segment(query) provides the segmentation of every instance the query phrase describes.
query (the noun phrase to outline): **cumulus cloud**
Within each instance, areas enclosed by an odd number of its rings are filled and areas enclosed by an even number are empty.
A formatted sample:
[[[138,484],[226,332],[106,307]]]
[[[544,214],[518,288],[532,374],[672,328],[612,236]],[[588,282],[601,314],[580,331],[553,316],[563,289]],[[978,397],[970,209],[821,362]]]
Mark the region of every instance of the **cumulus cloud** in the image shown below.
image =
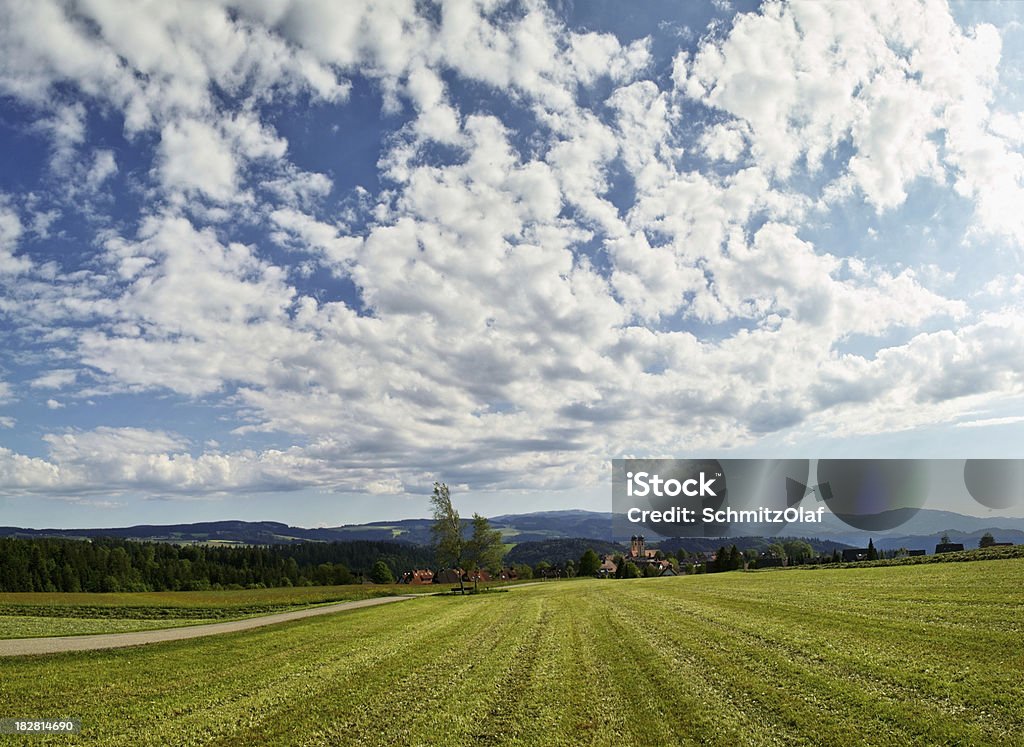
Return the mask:
[[[49,173],[73,175],[78,193],[0,199],[0,311],[23,350],[26,392],[144,399],[173,394],[210,415],[195,440],[149,424],[48,429],[45,458],[0,449],[0,484],[10,491],[82,493],[102,489],[195,495],[311,488],[390,495],[444,479],[476,488],[567,489],[604,480],[606,459],[623,454],[676,454],[756,443],[767,434],[868,434],[945,422],[1020,391],[1019,277],[959,272],[964,245],[994,236],[1020,250],[1024,128],[997,97],[1000,39],[992,27],[960,28],[942,3],[767,3],[694,41],[665,63],[650,36],[630,41],[568,26],[555,10],[539,3],[451,3],[432,8],[407,0],[374,2],[166,3],[149,9],[100,0],[7,4],[0,12],[0,93],[27,110],[26,132],[47,142]],[[348,162],[356,146],[323,137],[358,116],[380,122],[372,176]],[[894,215],[946,229],[949,241],[922,264],[883,221]],[[938,192],[972,215],[968,228],[912,212]]]
[[[105,149],[99,149],[94,155],[93,162],[86,176],[86,183],[92,189],[97,189],[109,178],[117,173],[118,169],[115,157],[112,151]]]
[[[221,134],[208,124],[193,119],[167,125],[162,132],[160,152],[160,179],[165,189],[174,192],[198,192],[218,202],[225,202],[234,198],[237,185],[237,165],[229,144]]]
[[[1001,42],[997,30],[989,24],[960,30],[943,3],[780,4],[772,2],[758,13],[741,15],[724,41],[706,41],[691,60],[685,53],[676,60],[673,80],[684,95],[735,117],[731,125],[717,125],[703,142],[709,157],[728,159],[742,151],[740,132],[748,140],[754,156],[775,174],[786,178],[801,159],[812,172],[821,168],[824,157],[839,154],[845,144],[853,151],[847,158],[849,182],[880,212],[904,203],[909,186],[918,178],[944,182],[951,171],[960,192],[978,200],[978,222],[984,229],[1020,238],[1017,220],[1007,216],[1008,203],[1019,197],[1021,186],[1020,152],[1015,152],[1012,117],[992,109]],[[974,173],[985,174],[985,187],[977,183]]]
[[[0,274],[16,274],[31,268],[31,260],[24,256],[14,256],[24,229],[20,217],[16,211],[4,204],[2,197],[0,197]]]
[[[70,386],[75,383],[79,373],[73,369],[56,369],[47,372],[31,381],[30,385],[34,388],[59,389]]]

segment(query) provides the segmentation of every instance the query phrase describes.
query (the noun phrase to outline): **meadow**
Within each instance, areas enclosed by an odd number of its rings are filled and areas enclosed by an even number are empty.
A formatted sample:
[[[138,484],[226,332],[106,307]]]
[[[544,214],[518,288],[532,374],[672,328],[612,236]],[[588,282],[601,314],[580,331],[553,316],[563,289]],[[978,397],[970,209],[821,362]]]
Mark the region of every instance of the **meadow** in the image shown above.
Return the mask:
[[[0,593],[0,638],[36,637],[126,632],[215,622],[293,610],[311,606],[400,594],[437,592],[438,587],[393,584],[310,587],[206,591],[107,593],[26,592],[22,593]]]
[[[462,597],[432,597],[215,637],[136,648],[4,660],[0,692],[0,716],[80,718],[84,732],[78,737],[32,737],[33,744],[66,741],[110,745],[300,744],[421,745],[615,745],[1020,744],[1024,726],[1024,559],[987,562],[776,573],[732,573],[672,578],[548,582],[504,593]]]

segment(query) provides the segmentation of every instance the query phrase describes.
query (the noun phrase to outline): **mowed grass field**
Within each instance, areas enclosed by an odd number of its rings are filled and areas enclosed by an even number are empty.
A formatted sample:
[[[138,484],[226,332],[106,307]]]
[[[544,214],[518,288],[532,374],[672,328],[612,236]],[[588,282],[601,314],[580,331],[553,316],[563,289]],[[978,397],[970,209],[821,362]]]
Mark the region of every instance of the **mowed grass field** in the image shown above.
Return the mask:
[[[448,590],[448,586],[415,586],[393,584],[389,585],[356,585],[216,591],[129,593],[0,593],[0,638],[37,637],[125,632],[208,623],[274,613],[318,605],[409,593],[428,593]]]
[[[1024,560],[882,568],[745,573],[619,581],[561,581],[475,597],[431,597],[206,639],[129,649],[4,660],[0,689],[0,717],[80,717],[84,732],[77,737],[32,737],[32,744],[65,741],[111,745],[316,745],[830,745],[834,744],[1021,745],[1024,729]]]

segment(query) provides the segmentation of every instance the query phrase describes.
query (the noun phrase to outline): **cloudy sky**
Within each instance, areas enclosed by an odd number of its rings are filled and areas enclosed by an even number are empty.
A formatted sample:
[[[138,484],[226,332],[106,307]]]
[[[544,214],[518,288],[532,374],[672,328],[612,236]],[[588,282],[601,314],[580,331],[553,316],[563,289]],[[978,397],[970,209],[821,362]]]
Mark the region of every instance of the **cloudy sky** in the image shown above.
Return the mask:
[[[629,455],[1021,457],[1024,425],[1024,5],[1012,3],[877,2],[541,3],[294,0],[217,1],[0,0],[0,525],[98,526],[220,518],[271,519],[306,525],[423,515],[434,479],[454,485],[458,506],[489,514],[569,507],[610,509],[610,458]]]

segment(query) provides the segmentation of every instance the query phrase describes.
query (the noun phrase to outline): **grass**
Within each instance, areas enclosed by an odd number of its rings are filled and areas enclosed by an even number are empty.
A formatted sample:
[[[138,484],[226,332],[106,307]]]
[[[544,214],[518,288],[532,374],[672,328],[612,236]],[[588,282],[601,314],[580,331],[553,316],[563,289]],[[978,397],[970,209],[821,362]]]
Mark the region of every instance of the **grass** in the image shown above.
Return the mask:
[[[354,584],[340,586],[298,587],[212,591],[106,593],[26,592],[12,592],[0,593],[0,607],[15,606],[41,606],[146,607],[244,608],[261,606],[281,607],[355,600],[396,594],[432,591],[431,587],[396,584]]]
[[[427,593],[447,590],[447,586],[413,586],[394,584],[390,585],[358,585],[218,591],[129,593],[0,593],[0,638],[38,637],[123,632],[198,624],[268,614],[322,604],[409,593]]]
[[[776,566],[759,570],[768,572],[797,569],[812,569],[825,567],[834,568],[856,568],[897,566],[994,560],[1004,560],[1024,557],[1024,545],[966,549],[964,551],[863,561],[853,561],[821,565]]]
[[[959,563],[787,573],[737,573],[657,579],[552,582],[501,594],[429,598],[305,620],[237,634],[131,649],[6,659],[0,691],[4,714],[32,717],[75,717],[83,720],[82,743],[113,745],[203,744],[614,745],[1019,744],[1024,728],[1023,559],[986,563]],[[40,736],[33,743],[68,739]]]
[[[13,616],[0,616],[0,638],[20,638],[83,635],[127,632],[193,625],[223,620],[223,618],[96,618],[17,615]]]

